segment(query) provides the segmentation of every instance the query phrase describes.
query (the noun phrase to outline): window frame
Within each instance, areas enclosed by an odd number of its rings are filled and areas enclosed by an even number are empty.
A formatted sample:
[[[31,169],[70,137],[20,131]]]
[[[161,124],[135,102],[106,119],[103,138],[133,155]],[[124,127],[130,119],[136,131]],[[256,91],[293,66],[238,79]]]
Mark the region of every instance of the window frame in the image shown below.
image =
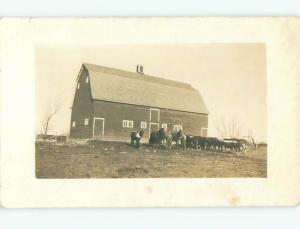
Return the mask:
[[[127,128],[133,128],[134,124],[133,120],[123,120],[122,123],[122,127]]]
[[[173,131],[178,131],[183,130],[183,125],[173,125]],[[179,127],[179,128],[178,129],[178,127]]]
[[[72,121],[72,128],[75,128],[76,126],[76,121]]]
[[[84,125],[87,126],[89,125],[89,118],[85,118],[84,121]]]
[[[162,125],[161,123],[161,128],[163,128],[165,130],[169,129],[168,128],[168,124],[167,123],[163,123]]]
[[[141,121],[141,129],[147,129],[147,122]]]

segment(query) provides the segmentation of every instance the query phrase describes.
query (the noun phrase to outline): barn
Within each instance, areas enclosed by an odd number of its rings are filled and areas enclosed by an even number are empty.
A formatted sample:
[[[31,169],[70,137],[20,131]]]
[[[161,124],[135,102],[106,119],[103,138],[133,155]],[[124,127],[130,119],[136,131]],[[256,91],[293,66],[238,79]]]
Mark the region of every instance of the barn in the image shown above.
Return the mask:
[[[77,77],[77,83],[72,108],[70,130],[70,138],[97,139],[121,141],[129,141],[129,136],[132,131],[143,129],[145,133],[144,141],[149,138],[150,133],[154,130],[159,128],[163,128],[168,131],[176,131],[182,129],[184,132],[195,135],[207,136],[208,120],[208,110],[199,92],[188,84],[147,75],[143,71],[143,66],[138,65],[135,72],[128,71],[107,67],[84,63],[81,68]]]

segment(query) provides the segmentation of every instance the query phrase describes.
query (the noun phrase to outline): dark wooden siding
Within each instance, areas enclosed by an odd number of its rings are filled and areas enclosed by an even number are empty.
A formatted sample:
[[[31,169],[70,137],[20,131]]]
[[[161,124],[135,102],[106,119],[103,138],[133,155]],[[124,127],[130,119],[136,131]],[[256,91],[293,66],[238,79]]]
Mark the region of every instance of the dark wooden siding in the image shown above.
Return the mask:
[[[167,125],[168,131],[173,131],[173,126],[176,125],[182,125],[184,133],[200,136],[201,134],[201,128],[207,128],[208,126],[208,115],[202,114],[192,113],[186,112],[161,109],[160,112],[160,123],[162,124],[166,123]]]
[[[93,104],[94,104],[94,116],[98,118],[105,118],[105,125],[104,138],[110,140],[114,140],[129,141],[129,137],[131,132],[141,129],[141,122],[147,122],[147,127],[145,130],[145,135],[144,142],[149,136],[150,111],[150,107],[145,107],[141,106],[117,103],[95,100]],[[178,111],[164,109],[160,109],[160,119],[159,124],[166,123],[168,126],[168,130],[173,131],[173,125],[182,125],[184,132],[195,135],[201,135],[201,128],[207,128],[208,122],[208,116],[204,114],[200,114]],[[133,128],[122,127],[123,120],[133,120]]]
[[[87,76],[88,78],[88,72],[87,70],[84,66],[79,76],[78,81],[76,86],[76,90],[72,107],[71,121],[70,128],[70,137],[73,138],[92,138],[93,136],[92,130],[93,126],[93,109],[91,92],[90,85],[90,81],[89,79],[87,84],[86,81]],[[84,122],[85,118],[89,118],[89,122],[88,125],[84,125]],[[76,122],[76,126],[72,128],[72,124],[74,120]],[[77,89],[78,83],[80,83],[80,85],[79,89]]]
[[[95,117],[100,118],[104,118],[105,120],[104,135],[105,139],[114,140],[129,141],[129,136],[132,131],[139,130],[142,121],[149,123],[149,111],[143,107],[139,106],[130,105],[117,103],[108,102],[95,100],[94,103],[94,111]],[[126,127],[122,127],[123,123],[123,120],[129,120],[133,121],[133,128]],[[148,130],[148,126],[145,130],[146,131]]]

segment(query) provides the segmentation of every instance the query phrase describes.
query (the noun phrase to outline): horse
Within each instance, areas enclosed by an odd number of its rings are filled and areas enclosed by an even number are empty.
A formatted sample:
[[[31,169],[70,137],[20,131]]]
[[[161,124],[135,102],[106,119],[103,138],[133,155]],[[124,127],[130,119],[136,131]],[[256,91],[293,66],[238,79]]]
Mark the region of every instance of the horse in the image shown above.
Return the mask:
[[[131,145],[136,148],[140,148],[140,141],[144,134],[144,131],[142,130],[138,131],[131,132]]]
[[[158,131],[159,130],[156,130],[150,133],[149,144],[154,145],[159,145],[160,143],[160,137]]]
[[[168,132],[162,128],[160,129],[152,132],[150,135],[149,143],[153,145],[164,145],[166,148],[171,149],[172,139],[172,135]]]

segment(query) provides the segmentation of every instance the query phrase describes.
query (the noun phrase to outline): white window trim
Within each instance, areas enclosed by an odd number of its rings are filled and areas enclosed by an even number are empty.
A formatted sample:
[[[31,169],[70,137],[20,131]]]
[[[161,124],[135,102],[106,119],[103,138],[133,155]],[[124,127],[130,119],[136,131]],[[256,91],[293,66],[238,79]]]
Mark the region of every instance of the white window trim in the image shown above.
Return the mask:
[[[141,122],[141,129],[147,129],[147,122]]]
[[[150,108],[150,121],[152,121],[151,118],[151,111],[154,110],[158,111],[158,123],[160,120],[160,109],[154,108]]]
[[[183,130],[183,125],[173,125],[173,131],[176,131]],[[179,127],[181,128],[178,128]]]
[[[89,125],[89,118],[85,118],[84,121],[84,125],[87,125],[85,126]]]
[[[74,121],[73,120],[72,125],[73,128],[76,127],[76,121]]]
[[[161,128],[164,128],[164,130],[167,130],[168,126],[166,123],[162,123],[164,124],[161,124]]]
[[[129,128],[133,128],[134,123],[133,122],[132,120],[123,120],[122,125],[122,127]]]

